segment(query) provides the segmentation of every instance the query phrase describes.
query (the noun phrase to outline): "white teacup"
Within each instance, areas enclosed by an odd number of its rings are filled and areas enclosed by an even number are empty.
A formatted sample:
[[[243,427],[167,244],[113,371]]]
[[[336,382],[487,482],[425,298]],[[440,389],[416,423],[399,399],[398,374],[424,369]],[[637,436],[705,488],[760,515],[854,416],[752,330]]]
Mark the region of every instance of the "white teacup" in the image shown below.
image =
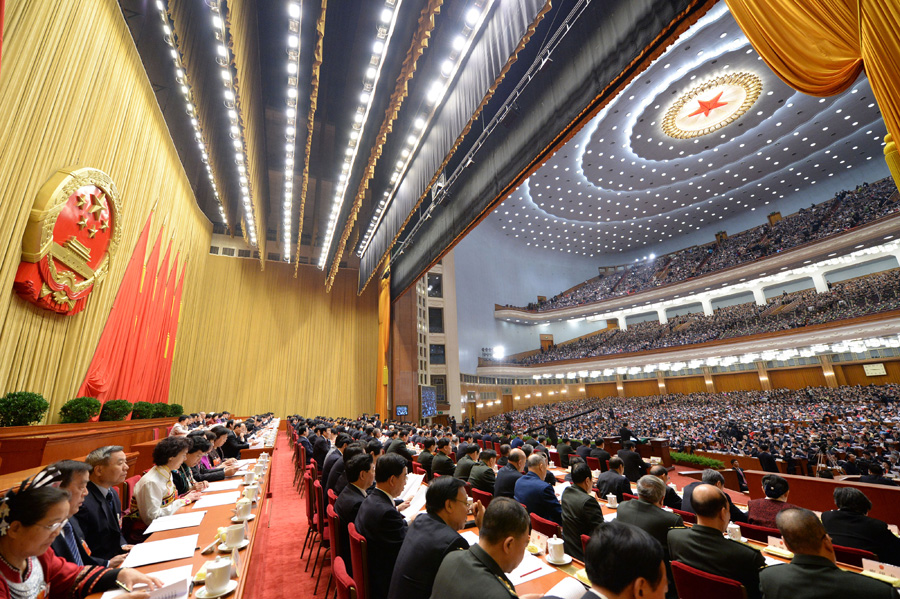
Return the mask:
[[[266,469],[266,465],[262,462],[257,462],[256,467],[255,465],[254,471],[257,476],[261,476],[265,471]]]
[[[551,561],[559,563],[564,560],[564,541],[554,536],[548,540],[548,556]]]
[[[254,482],[256,477],[256,473],[254,472],[248,472],[244,474],[243,478],[243,482],[245,485],[249,485],[253,483]]]
[[[224,543],[227,548],[232,549],[238,547],[244,540],[245,524],[236,524],[226,528],[225,535],[225,539]]]
[[[729,523],[727,527],[727,531],[729,538],[736,541],[740,541],[741,537],[741,531],[740,526],[734,523]]]
[[[263,462],[267,462],[269,459],[269,454],[265,452],[262,452],[259,457],[259,459]]]
[[[607,495],[607,503],[610,508],[616,508],[618,504],[617,495],[611,493]]]
[[[232,565],[230,559],[226,558],[218,558],[215,560],[206,563],[206,571],[205,583],[207,595],[217,595],[223,593],[227,588],[230,578]],[[243,529],[243,524],[239,526]]]
[[[245,486],[243,492],[243,496],[251,501],[256,501],[258,497],[259,489],[259,485],[253,485],[251,486]]]
[[[252,501],[246,498],[242,498],[236,502],[236,508],[233,510],[237,519],[246,520],[251,515],[252,507]]]

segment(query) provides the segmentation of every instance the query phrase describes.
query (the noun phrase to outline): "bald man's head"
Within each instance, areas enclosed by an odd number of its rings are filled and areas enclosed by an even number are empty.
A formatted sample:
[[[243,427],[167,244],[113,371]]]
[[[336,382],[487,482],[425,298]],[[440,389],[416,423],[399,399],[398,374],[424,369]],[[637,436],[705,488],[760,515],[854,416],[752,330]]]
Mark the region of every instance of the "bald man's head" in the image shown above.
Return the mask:
[[[691,498],[691,505],[700,520],[715,520],[719,518],[728,505],[724,492],[714,485],[708,484],[701,484],[694,488]]]
[[[520,471],[524,468],[526,458],[525,454],[522,450],[517,448],[512,450],[509,454],[508,461],[513,464],[516,469]]]
[[[827,536],[824,526],[814,512],[801,508],[792,508],[780,511],[776,517],[776,526],[782,534],[785,543],[792,552],[801,554],[820,555],[829,551],[824,547]]]

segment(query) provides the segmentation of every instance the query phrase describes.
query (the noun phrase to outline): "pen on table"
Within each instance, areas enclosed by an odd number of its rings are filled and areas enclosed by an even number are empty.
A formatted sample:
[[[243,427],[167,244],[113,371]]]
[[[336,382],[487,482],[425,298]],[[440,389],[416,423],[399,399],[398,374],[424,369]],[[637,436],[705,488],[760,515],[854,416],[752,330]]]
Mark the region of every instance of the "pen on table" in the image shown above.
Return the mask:
[[[519,578],[523,578],[526,576],[539,571],[541,568],[542,567],[538,567],[533,570],[520,575],[519,574]]]
[[[118,586],[125,591],[130,593],[133,589],[128,588],[125,584],[117,580],[115,581],[117,585]]]

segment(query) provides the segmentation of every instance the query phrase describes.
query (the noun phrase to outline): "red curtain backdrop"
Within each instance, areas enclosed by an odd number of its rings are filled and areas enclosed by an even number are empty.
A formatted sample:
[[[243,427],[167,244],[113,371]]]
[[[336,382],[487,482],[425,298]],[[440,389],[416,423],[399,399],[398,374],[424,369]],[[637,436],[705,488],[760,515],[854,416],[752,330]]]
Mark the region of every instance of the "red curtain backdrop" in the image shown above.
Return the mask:
[[[182,266],[181,273],[168,316],[168,327],[163,333],[162,355],[160,360],[155,395],[157,402],[168,403],[171,371],[178,329],[186,264],[186,261]]]
[[[84,380],[77,395],[94,397],[103,402],[114,397],[110,394],[111,388],[121,369],[126,350],[128,338],[127,330],[131,325],[143,272],[147,245],[153,213],[150,213],[133,252],[103,332]]]
[[[133,401],[153,401],[149,396],[153,386],[150,380],[155,374],[157,363],[155,357],[155,351],[158,343],[161,321],[166,308],[166,288],[168,276],[171,245],[171,240],[157,274],[152,296],[148,298],[149,303],[146,308],[145,324],[142,329],[138,351],[134,364],[134,370],[131,384],[124,398]]]

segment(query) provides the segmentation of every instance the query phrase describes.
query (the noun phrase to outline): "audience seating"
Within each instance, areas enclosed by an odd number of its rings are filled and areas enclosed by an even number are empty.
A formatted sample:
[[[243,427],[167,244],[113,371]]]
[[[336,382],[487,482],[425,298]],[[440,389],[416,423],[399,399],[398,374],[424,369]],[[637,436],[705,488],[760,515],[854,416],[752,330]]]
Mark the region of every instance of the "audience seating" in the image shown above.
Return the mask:
[[[497,453],[499,457],[501,450],[501,443],[497,442],[494,442],[493,445],[494,445],[494,449]]]
[[[422,466],[417,462],[419,461],[413,461],[412,465],[413,467],[413,473],[419,475],[427,475],[426,471],[423,466]]]
[[[123,513],[129,511],[134,493],[134,489],[141,478],[139,474],[126,479],[124,483],[125,487],[125,500],[122,504]]]
[[[586,462],[590,469],[593,471],[601,470],[600,462],[598,458],[588,456],[586,459]]]
[[[334,578],[335,566],[335,561],[339,559],[341,547],[340,546],[340,538],[338,532],[340,528],[339,519],[332,505],[330,503],[326,508],[328,531],[331,541],[330,553],[332,570],[325,592],[326,598],[331,585],[331,583]],[[318,578],[314,592],[315,596],[318,586]],[[333,493],[330,489],[328,493]]]
[[[562,527],[554,522],[543,518],[531,512],[530,516],[532,529],[551,538],[555,536],[560,539],[563,539],[562,531]]]
[[[623,493],[623,501],[633,500],[637,500],[638,496],[628,493]]]
[[[745,587],[737,581],[720,576],[707,573],[682,563],[676,560],[671,562],[673,576],[679,599],[708,599],[713,597],[717,599],[746,599],[747,595]]]
[[[455,464],[457,461],[455,452],[450,452],[449,455],[450,458]]]
[[[861,549],[837,545],[833,545],[837,562],[862,568],[862,560],[864,559],[876,561],[880,561],[877,555],[871,552]]]
[[[781,538],[780,530],[752,524],[740,522],[738,522],[743,537],[764,543],[768,543],[768,537],[771,536]]]
[[[473,487],[472,492],[472,498],[476,501],[480,501],[483,507],[487,508],[493,498],[493,495]]]
[[[368,599],[369,584],[369,580],[367,558],[367,541],[362,535],[358,533],[353,523],[348,523],[349,540],[351,552],[351,562],[353,574],[353,579],[356,583],[358,599]]]
[[[561,468],[561,459],[558,452],[553,451],[549,452],[550,460],[556,468]]]
[[[324,492],[320,482],[316,479],[313,483],[313,488],[315,495],[316,509],[315,520],[317,537],[319,541],[319,545],[313,565],[313,569],[311,575],[315,574],[319,560],[320,555],[323,549],[328,554],[330,547],[330,537],[324,504]],[[319,567],[319,578],[321,575],[321,571],[322,567]],[[323,556],[323,566],[325,556]],[[318,577],[317,582],[316,589],[318,585]]]
[[[672,508],[672,512],[682,517],[683,521],[688,523],[695,524],[697,523],[697,518],[695,514],[691,512],[684,511]]]
[[[328,505],[334,505],[337,499],[337,495],[334,491],[333,489],[328,489],[327,493],[328,499]]]
[[[336,557],[333,564],[333,572],[337,593],[337,599],[358,599],[356,584],[354,580],[347,573],[343,559],[340,557]]]
[[[306,511],[308,527],[306,536],[303,544],[300,558],[302,559],[308,543],[314,538],[317,531],[317,527],[315,511],[315,504],[313,483],[311,475],[308,471],[303,475],[303,485],[309,489],[306,495]],[[312,545],[310,545],[310,550],[312,553]],[[307,566],[308,569],[308,561]]]
[[[589,535],[582,534],[580,537],[583,552],[586,553],[586,547],[590,539]]]

